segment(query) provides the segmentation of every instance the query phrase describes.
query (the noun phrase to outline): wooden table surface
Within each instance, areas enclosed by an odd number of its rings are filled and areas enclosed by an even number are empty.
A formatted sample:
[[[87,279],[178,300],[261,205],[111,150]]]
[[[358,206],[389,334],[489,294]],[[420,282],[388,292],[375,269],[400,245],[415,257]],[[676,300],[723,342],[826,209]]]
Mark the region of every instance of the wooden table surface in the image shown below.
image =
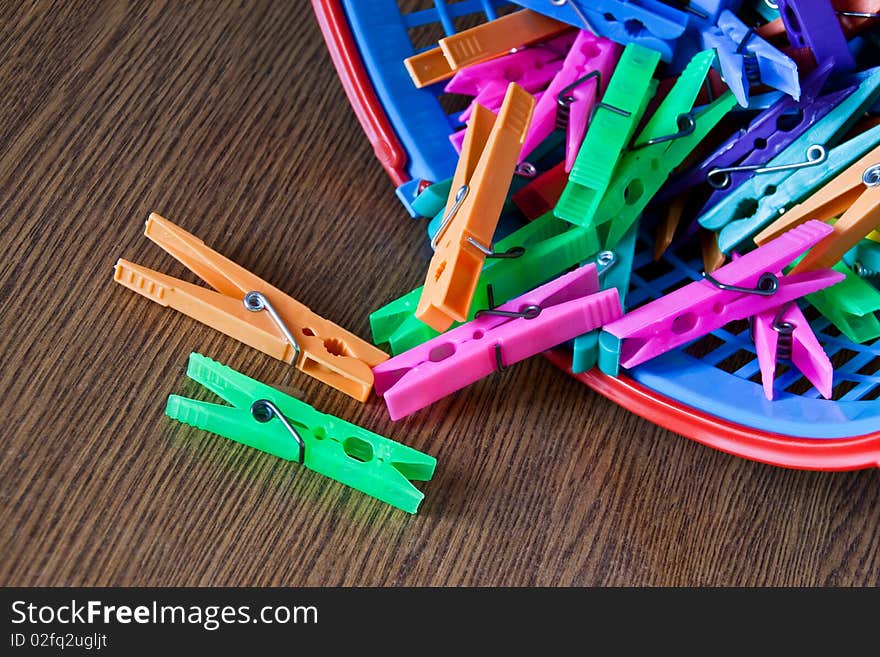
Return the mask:
[[[195,278],[141,234],[149,211],[157,211],[330,319],[368,339],[368,313],[421,283],[427,259],[424,224],[406,217],[350,110],[306,0],[235,2],[123,2],[108,1],[0,3],[0,300],[2,459],[0,466],[0,585],[876,585],[880,580],[880,472],[820,473],[789,471],[730,457],[668,432],[622,410],[537,357],[480,382],[408,419],[394,424],[375,395],[363,405],[287,366],[113,283],[112,266],[120,256],[189,281]],[[162,413],[168,393],[194,394],[198,387],[183,376],[189,352],[196,350],[264,382],[296,388],[314,406],[438,457],[438,467],[418,515],[411,516],[295,465],[170,420]]]

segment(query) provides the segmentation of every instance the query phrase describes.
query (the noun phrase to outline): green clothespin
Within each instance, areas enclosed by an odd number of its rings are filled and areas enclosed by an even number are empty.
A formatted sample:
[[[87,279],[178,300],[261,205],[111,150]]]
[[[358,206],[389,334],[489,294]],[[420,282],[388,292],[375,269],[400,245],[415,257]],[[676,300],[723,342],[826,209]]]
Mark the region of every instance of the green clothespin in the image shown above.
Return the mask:
[[[853,271],[858,276],[875,287],[880,287],[880,243],[874,241],[870,239],[863,239],[852,249],[844,256],[843,260]]]
[[[630,229],[626,236],[619,242],[613,251],[614,259],[612,264],[602,269],[600,263],[599,276],[602,289],[616,288],[619,292],[622,305],[626,309],[625,300],[629,289],[638,231],[638,221]],[[593,368],[598,363],[599,343],[599,335],[602,329],[596,329],[573,340],[572,357],[572,372],[581,373]]]
[[[844,280],[830,287],[806,296],[809,302],[848,338],[855,343],[863,343],[880,337],[880,323],[874,313],[880,309],[880,292],[854,273],[847,265],[840,261],[832,268],[846,276]]]
[[[599,240],[595,229],[575,228],[549,212],[495,243],[495,251],[503,252],[519,247],[524,249],[523,255],[515,258],[488,259],[483,269],[470,307],[469,320],[478,310],[490,307],[489,291],[491,287],[494,304],[499,305],[553,278],[566,269],[584,260],[599,251]],[[375,344],[388,342],[392,353],[398,355],[440,334],[416,318],[413,314],[422,291],[418,288],[372,313],[369,318]]]
[[[611,222],[605,247],[612,249],[627,233],[635,221],[675,168],[680,165],[693,150],[737,103],[732,93],[726,92],[696,114],[692,108],[714,59],[714,51],[704,51],[694,57],[636,141],[634,146],[622,159],[615,172],[614,178],[594,217],[594,224]]]
[[[557,217],[581,226],[589,226],[602,198],[607,190],[618,162],[657,88],[657,82],[652,75],[660,59],[660,53],[632,43],[627,45],[611,78],[601,102],[597,103],[585,137],[569,176],[568,182],[554,211]]]
[[[170,394],[165,411],[169,417],[285,459],[296,461],[310,469],[410,513],[415,513],[424,496],[410,481],[430,481],[435,469],[437,459],[335,417],[319,412],[307,404],[197,353],[191,353],[186,376],[203,385],[233,406],[215,404]]]

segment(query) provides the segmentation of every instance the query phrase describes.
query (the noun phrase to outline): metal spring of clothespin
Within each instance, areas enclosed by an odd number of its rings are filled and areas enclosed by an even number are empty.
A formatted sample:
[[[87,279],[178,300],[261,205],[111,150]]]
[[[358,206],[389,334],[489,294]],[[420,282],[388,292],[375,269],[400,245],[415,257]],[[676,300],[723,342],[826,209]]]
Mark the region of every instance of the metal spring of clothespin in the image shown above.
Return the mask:
[[[789,303],[780,307],[775,317],[771,328],[778,333],[777,352],[777,360],[790,360],[793,352],[793,335],[797,326],[793,323],[782,319],[789,308],[791,304]]]
[[[576,80],[561,90],[557,95],[557,109],[555,127],[558,130],[566,130],[570,119],[570,110],[571,106],[577,99],[571,94],[576,88],[584,84],[591,79],[597,79],[595,91],[597,102],[599,98],[599,90],[601,86],[601,72],[597,70],[591,72]]]
[[[278,327],[295,351],[293,362],[294,365],[298,362],[300,354],[300,347],[293,335],[280,316],[265,296],[261,292],[255,291],[251,291],[246,294],[243,299],[243,303],[246,309],[252,312],[266,311]]]
[[[755,165],[737,166],[711,169],[707,174],[706,179],[710,186],[716,189],[726,189],[731,183],[730,173],[751,171],[755,174],[763,174],[781,171],[795,170],[819,165],[827,159],[828,155],[826,148],[820,144],[813,144],[806,150],[806,160],[802,162],[775,166]]]
[[[454,217],[463,203],[469,191],[469,185],[462,185],[458,190],[454,198],[454,205],[443,218],[439,227],[430,243],[432,250],[436,250],[440,240]],[[517,258],[521,256],[525,253],[525,248],[521,246],[513,247],[504,252],[496,252],[491,248],[484,246],[471,236],[467,236],[467,242],[482,252],[486,258]]]
[[[601,34],[589,21],[586,16],[586,15],[575,0],[549,0],[550,4],[554,6],[560,7],[568,4],[572,9],[587,30],[595,34]]]
[[[679,114],[676,120],[677,121],[678,131],[672,134],[651,138],[641,143],[635,144],[628,149],[634,151],[653,145],[670,141],[684,137],[693,133],[696,128],[696,122],[695,118],[691,112]]]
[[[770,272],[766,272],[760,276],[755,287],[749,288],[726,284],[719,281],[707,272],[702,273],[703,278],[719,289],[725,291],[752,294],[760,296],[771,296],[779,289],[779,281],[776,275]]]
[[[299,448],[298,464],[304,464],[306,447],[304,439],[302,437],[274,403],[269,400],[261,399],[254,402],[251,406],[250,411],[255,420],[261,423],[269,422],[273,418],[278,419],[295,440]]]

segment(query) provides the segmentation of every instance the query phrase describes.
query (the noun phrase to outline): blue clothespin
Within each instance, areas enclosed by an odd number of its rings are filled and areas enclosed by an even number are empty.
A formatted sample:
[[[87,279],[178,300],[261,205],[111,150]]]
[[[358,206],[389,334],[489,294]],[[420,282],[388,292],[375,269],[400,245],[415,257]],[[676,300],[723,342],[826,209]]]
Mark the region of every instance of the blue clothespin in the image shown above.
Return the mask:
[[[756,34],[754,28],[747,27],[732,11],[726,10],[721,12],[715,25],[705,25],[702,31],[703,48],[713,48],[717,50],[722,77],[734,94],[740,105],[744,107],[749,106],[749,90],[751,85],[761,83],[784,92],[796,100],[800,98],[800,86],[797,66],[795,62]]]
[[[699,225],[714,231],[720,231],[719,246],[726,253],[761,229],[770,219],[754,216],[754,210],[764,197],[772,195],[795,171],[821,165],[828,158],[828,148],[835,146],[880,94],[880,66],[865,75],[857,89],[828,114],[789,145],[785,150],[762,166],[750,169],[752,176],[730,192],[725,198],[698,217]]]
[[[689,13],[655,0],[513,0],[517,4],[546,15],[622,44],[634,43],[659,52],[662,60],[668,62],[673,59],[680,38],[685,34],[689,24]]]
[[[435,469],[437,459],[335,417],[321,413],[305,403],[197,353],[191,353],[186,374],[232,405],[216,404],[170,394],[165,412],[171,418],[288,460],[294,460],[308,468],[410,513],[415,513],[424,496],[410,481],[430,481]]]

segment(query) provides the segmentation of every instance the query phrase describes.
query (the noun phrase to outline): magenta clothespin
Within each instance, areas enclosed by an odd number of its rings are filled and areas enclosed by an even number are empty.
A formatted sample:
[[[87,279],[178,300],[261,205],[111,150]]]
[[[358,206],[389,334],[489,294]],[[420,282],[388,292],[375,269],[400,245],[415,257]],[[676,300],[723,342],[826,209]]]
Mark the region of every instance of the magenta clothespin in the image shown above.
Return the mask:
[[[531,124],[524,143],[521,158],[525,158],[556,128],[564,128],[567,134],[565,171],[570,171],[584,138],[590,115],[595,104],[602,95],[622,52],[622,46],[608,39],[597,36],[582,30],[578,34],[559,71],[551,81],[543,96],[536,104]]]
[[[464,67],[453,76],[444,88],[444,92],[473,96],[473,100],[460,117],[461,123],[466,123],[477,103],[497,113],[500,107],[509,84],[515,82],[529,92],[533,94],[545,88],[561,67],[565,54],[573,44],[575,36],[571,31],[563,34],[537,46],[524,48],[494,59]]]
[[[789,360],[816,388],[826,400],[832,397],[833,375],[833,365],[812,330],[802,311],[796,303],[792,302],[756,314],[753,319],[752,331],[765,394],[768,400],[773,400],[773,388],[777,360]]]
[[[618,365],[630,368],[720,328],[729,322],[754,316],[841,281],[845,277],[838,272],[826,269],[785,276],[775,274],[833,231],[832,227],[820,221],[808,221],[719,269],[711,276],[705,275],[704,280],[696,281],[639,308],[604,327],[600,342],[600,368],[607,373],[616,374]]]
[[[479,311],[474,319],[382,363],[374,369],[374,386],[377,393],[385,399],[391,418],[396,421],[492,373],[603,325],[621,316],[622,312],[619,294],[615,288],[600,291],[596,265],[588,264],[497,307]]]

